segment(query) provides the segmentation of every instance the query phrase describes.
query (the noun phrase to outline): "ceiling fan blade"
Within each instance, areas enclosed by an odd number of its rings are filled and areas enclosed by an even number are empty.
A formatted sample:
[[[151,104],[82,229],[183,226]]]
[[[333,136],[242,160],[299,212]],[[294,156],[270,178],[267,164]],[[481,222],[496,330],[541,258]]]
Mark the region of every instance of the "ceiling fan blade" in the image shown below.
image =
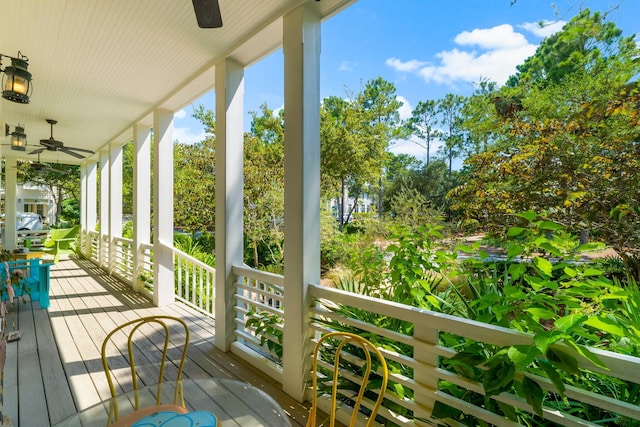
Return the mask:
[[[219,28],[223,26],[218,0],[192,0],[199,28]]]
[[[42,148],[40,148],[32,151],[27,154],[31,154],[29,155],[33,154],[39,154],[46,150],[46,147]]]
[[[74,152],[68,148],[64,147],[62,147],[57,150],[63,152],[77,158],[81,159],[85,157],[85,156],[79,154]]]
[[[91,154],[94,154],[94,151],[93,151],[86,149],[75,147],[63,147],[67,150],[71,150],[83,152]]]
[[[52,148],[55,147],[55,143],[54,145],[55,140],[49,139],[41,139],[40,142],[41,145],[48,148]]]

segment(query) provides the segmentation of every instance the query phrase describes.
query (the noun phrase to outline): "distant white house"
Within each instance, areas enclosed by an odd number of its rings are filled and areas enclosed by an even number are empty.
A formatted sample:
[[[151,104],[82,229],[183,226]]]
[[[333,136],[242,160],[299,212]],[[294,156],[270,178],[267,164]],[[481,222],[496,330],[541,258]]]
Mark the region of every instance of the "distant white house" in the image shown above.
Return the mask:
[[[19,212],[32,212],[41,216],[46,224],[55,222],[56,205],[51,194],[44,188],[28,183],[17,183],[16,194],[17,201],[16,206]],[[5,194],[4,185],[0,190],[2,201],[2,205],[6,206],[4,202]]]

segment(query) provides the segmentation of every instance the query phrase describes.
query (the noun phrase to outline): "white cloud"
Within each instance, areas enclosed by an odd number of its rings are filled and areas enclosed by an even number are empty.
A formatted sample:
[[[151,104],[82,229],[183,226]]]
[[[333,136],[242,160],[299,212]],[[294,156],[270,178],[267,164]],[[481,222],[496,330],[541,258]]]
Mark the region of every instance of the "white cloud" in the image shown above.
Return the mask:
[[[401,120],[405,120],[411,117],[412,113],[412,108],[410,104],[407,99],[401,96],[396,96],[396,100],[402,103],[398,110],[399,115]]]
[[[515,32],[512,26],[508,24],[505,24],[487,29],[475,29],[471,31],[464,31],[455,37],[454,42],[459,45],[466,46],[477,46],[483,49],[496,49],[496,50],[517,48],[529,44],[523,34]]]
[[[178,119],[182,119],[186,117],[186,111],[183,109],[174,112],[174,118]]]
[[[568,22],[566,21],[552,21],[544,20],[541,27],[540,22],[526,22],[518,26],[524,29],[539,37],[544,38],[550,36],[559,31],[562,30],[563,26]]]
[[[385,63],[388,66],[395,69],[396,71],[403,72],[414,72],[427,64],[427,63],[415,60],[410,60],[405,62],[393,57],[386,60]]]
[[[178,142],[189,145],[203,141],[207,138],[208,134],[201,128],[197,129],[193,129],[185,127],[175,127],[173,133],[174,140],[180,141]]]
[[[413,59],[404,62],[396,58],[388,58],[385,64],[399,72],[412,73],[421,77],[428,83],[432,83],[454,85],[459,82],[476,83],[482,79],[488,79],[502,85],[516,70],[516,66],[523,63],[525,59],[534,54],[537,46],[528,42],[523,34],[516,32],[511,25],[506,24],[486,29],[475,29],[471,31],[465,31],[457,35],[454,40],[458,46],[450,50],[439,52],[436,56],[440,61],[432,64]]]

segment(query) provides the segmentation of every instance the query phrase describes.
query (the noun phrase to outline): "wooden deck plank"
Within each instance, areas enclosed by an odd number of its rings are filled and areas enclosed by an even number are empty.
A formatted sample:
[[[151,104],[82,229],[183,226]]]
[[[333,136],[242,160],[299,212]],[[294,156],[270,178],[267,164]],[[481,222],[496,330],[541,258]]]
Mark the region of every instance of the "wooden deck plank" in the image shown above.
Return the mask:
[[[49,422],[45,392],[43,387],[44,381],[41,370],[37,369],[26,371],[19,368],[18,373],[19,401],[19,414],[18,425],[47,425]],[[34,304],[32,310],[30,301],[28,304],[17,303],[19,310],[19,323],[21,330],[21,338],[18,342],[18,363],[33,366],[37,366],[39,362],[38,345],[35,332],[33,309],[40,310],[39,305]]]
[[[100,346],[108,332],[125,321],[149,315],[166,314],[182,318],[188,323],[191,337],[184,376],[193,378],[209,376],[242,380],[260,388],[273,397],[290,415],[294,427],[305,425],[307,409],[281,391],[281,386],[240,359],[215,347],[214,319],[203,316],[180,302],[159,308],[154,306],[148,298],[131,291],[129,287],[86,260],[63,260],[51,269],[51,306],[46,310],[40,309],[36,303],[19,306],[17,321],[23,337],[20,341],[8,344],[8,356],[4,380],[5,391],[4,408],[15,426],[28,427],[42,427],[56,422],[77,411],[108,398],[109,390],[100,359]],[[32,410],[26,411],[30,404],[42,408],[43,415],[35,417]],[[148,339],[140,342],[146,346],[154,344]]]
[[[57,396],[58,405],[48,407],[49,416],[49,420],[52,424],[67,417],[75,412],[75,407],[64,369],[49,320],[47,311],[40,309],[38,303],[34,303],[32,308],[34,316],[34,322],[40,326],[36,330],[36,335],[38,346],[38,353],[41,360],[46,362],[46,368],[41,370],[44,383],[44,387],[45,395],[52,396]]]

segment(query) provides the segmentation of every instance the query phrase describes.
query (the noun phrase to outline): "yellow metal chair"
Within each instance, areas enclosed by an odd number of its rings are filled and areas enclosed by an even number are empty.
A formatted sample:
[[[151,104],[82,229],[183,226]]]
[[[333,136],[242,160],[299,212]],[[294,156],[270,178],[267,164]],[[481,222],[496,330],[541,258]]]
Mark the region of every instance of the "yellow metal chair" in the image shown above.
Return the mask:
[[[189,342],[189,331],[186,323],[181,319],[175,317],[162,315],[141,318],[127,322],[117,327],[107,335],[103,343],[101,351],[103,365],[110,389],[112,400],[110,408],[109,419],[110,426],[128,426],[138,420],[155,412],[164,411],[170,411],[182,414],[189,412],[185,407],[181,380]],[[156,367],[159,363],[159,373],[157,377],[157,396],[155,405],[141,408],[138,395],[139,385],[139,374],[134,355],[139,352],[134,350],[133,341],[135,337],[144,338],[144,334],[157,333],[164,337],[159,342],[154,339],[154,344],[159,352],[162,347],[162,356],[160,362],[152,364]],[[132,384],[135,391],[134,412],[122,417],[119,416],[114,372],[109,365],[108,351],[113,346],[118,347],[116,341],[121,338],[123,333],[127,335],[127,350]],[[161,404],[162,389],[165,373],[165,366],[168,361],[168,353],[170,342],[175,343],[175,335],[180,335],[179,344],[181,354],[176,377],[176,387],[172,404]],[[174,334],[170,341],[170,329],[173,325],[184,330],[183,334]]]
[[[313,399],[308,421],[306,427],[312,427],[316,425],[316,419],[318,388],[318,365],[325,365],[322,382],[331,386],[331,408],[329,414],[331,427],[335,427],[340,379],[339,375],[341,362],[360,366],[362,371],[359,383],[354,382],[352,378],[348,379],[358,392],[356,396],[345,396],[353,402],[353,411],[350,422],[349,427],[355,426],[365,393],[370,382],[370,376],[374,366],[372,354],[377,357],[379,365],[374,373],[382,379],[379,388],[376,392],[378,397],[370,411],[367,427],[372,426],[383,399],[388,380],[388,369],[384,356],[370,341],[355,334],[343,332],[332,332],[324,335],[317,342],[313,355],[312,382]],[[354,347],[359,347],[365,355],[353,355]],[[329,354],[323,350],[331,350]]]

